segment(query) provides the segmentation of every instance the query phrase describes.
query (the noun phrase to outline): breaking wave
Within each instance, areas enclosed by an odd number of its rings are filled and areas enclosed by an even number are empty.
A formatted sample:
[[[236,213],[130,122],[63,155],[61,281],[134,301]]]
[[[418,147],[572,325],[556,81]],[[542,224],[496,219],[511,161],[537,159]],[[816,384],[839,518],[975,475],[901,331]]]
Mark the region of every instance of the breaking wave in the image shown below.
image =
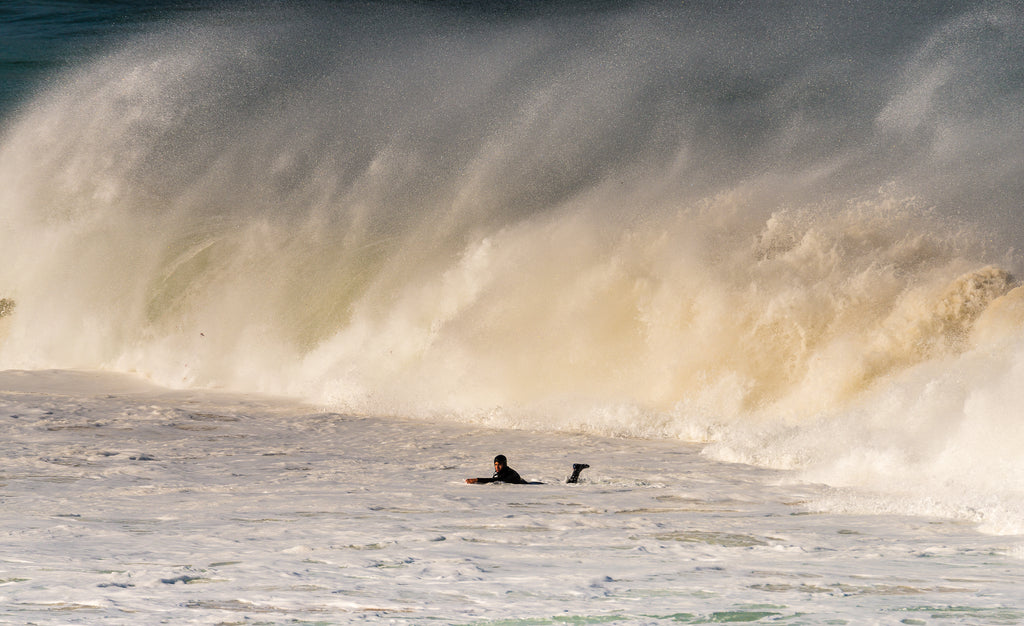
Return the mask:
[[[853,17],[810,10],[802,27],[784,13],[757,15],[642,3],[619,9],[528,11],[511,16],[368,4],[355,8],[323,5],[217,14],[139,36],[55,79],[6,123],[0,149],[0,367],[102,368],[138,372],[168,386],[219,387],[295,395],[353,412],[704,441],[715,458],[800,469],[808,479],[890,493],[907,509],[969,517],[1001,533],[1024,529],[1020,413],[1024,350],[1024,291],[1017,287],[1021,164],[1021,15],[1005,4],[916,18],[897,15],[863,41],[841,28]]]

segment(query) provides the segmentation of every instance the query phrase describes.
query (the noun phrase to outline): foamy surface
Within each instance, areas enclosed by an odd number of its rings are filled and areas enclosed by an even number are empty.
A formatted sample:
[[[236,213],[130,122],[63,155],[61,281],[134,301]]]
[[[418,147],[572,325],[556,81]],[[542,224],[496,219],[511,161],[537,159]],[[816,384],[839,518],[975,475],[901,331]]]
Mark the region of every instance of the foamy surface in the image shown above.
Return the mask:
[[[339,624],[352,622],[518,624],[778,622],[797,624],[1008,624],[1024,620],[1024,564],[1019,537],[982,535],[970,524],[940,518],[821,512],[821,501],[855,501],[859,494],[798,481],[794,474],[711,460],[695,444],[540,432],[495,430],[469,425],[347,416],[275,398],[200,391],[169,391],[131,377],[78,371],[0,372],[0,517],[0,622],[41,624],[101,623],[302,623]],[[500,451],[524,477],[544,485],[466,485],[463,478],[489,474],[491,457]],[[589,462],[580,485],[563,484],[572,462]]]
[[[1023,14],[1014,0],[956,1],[928,8],[877,3],[527,2],[371,2],[231,3],[7,0],[0,22],[0,475],[4,538],[0,579],[0,622],[343,623],[360,619],[455,623],[782,621],[789,623],[1012,623],[1024,620],[1019,582],[1024,528],[1024,221]],[[537,486],[468,486],[498,452]],[[561,482],[579,460],[591,464],[581,485]]]
[[[481,9],[477,3],[309,2],[239,7],[232,3],[65,2],[6,2],[0,74],[0,370],[82,369],[139,373],[164,386],[293,396],[344,413],[537,431],[708,442],[714,459],[801,472],[800,479],[866,492],[861,499],[822,499],[826,510],[936,515],[976,523],[992,534],[1024,533],[1024,385],[1023,135],[1024,14],[1014,2],[954,2],[926,11],[861,3],[707,5],[688,2],[507,4],[508,14]]]

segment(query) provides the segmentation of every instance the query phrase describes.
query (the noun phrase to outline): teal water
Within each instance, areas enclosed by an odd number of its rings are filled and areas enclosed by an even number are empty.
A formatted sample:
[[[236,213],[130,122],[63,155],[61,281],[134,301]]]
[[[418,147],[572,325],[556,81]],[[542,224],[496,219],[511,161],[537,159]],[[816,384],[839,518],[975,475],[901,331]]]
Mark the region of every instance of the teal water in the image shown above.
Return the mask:
[[[0,5],[0,95],[0,111],[7,111],[19,104],[23,104],[38,87],[57,74],[109,49],[122,39],[175,19],[209,10],[212,3],[176,1],[150,2],[145,3],[110,1],[84,2],[55,0],[45,1],[11,0]]]

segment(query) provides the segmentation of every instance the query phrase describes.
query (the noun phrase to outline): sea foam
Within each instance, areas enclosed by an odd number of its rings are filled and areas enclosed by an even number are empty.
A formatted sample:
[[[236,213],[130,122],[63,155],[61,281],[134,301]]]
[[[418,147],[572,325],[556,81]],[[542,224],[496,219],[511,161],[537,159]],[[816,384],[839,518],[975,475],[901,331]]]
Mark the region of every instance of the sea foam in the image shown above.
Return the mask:
[[[925,501],[1007,532],[1024,520],[1011,503],[1021,495],[1016,382],[1023,347],[1014,220],[1003,217],[1013,201],[1019,86],[982,61],[1012,56],[1021,16],[992,7],[941,20],[905,44],[879,38],[879,55],[852,56],[857,44],[842,39],[839,50],[787,40],[784,15],[763,25],[770,35],[756,47],[735,22],[683,8],[636,8],[502,21],[416,9],[342,11],[325,5],[206,17],[132,38],[57,78],[7,122],[0,147],[2,231],[0,366],[131,370],[171,387],[217,387],[295,395],[352,413],[462,420],[496,425],[702,441],[716,458],[803,470],[808,479],[887,493],[909,510],[930,510]],[[996,50],[950,45],[964,39],[994,45]]]

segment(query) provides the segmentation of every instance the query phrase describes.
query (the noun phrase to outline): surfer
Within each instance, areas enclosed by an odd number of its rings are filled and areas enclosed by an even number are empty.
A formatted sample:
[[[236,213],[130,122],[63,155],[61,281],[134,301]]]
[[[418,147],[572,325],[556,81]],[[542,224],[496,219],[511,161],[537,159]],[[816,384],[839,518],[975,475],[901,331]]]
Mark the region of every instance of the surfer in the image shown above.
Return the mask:
[[[527,484],[516,471],[508,466],[506,456],[499,454],[494,459],[494,465],[495,471],[492,477],[488,478],[467,478],[466,482],[472,484],[482,484],[496,482],[501,482],[515,484]]]
[[[467,478],[465,483],[474,484],[483,484],[496,482],[500,482],[514,484],[531,484],[521,478],[518,472],[511,468],[507,464],[507,458],[503,455],[499,454],[494,459],[494,465],[495,471],[491,478]],[[581,471],[589,467],[589,465],[581,463],[573,464],[573,474],[567,479],[566,483],[577,483]]]

